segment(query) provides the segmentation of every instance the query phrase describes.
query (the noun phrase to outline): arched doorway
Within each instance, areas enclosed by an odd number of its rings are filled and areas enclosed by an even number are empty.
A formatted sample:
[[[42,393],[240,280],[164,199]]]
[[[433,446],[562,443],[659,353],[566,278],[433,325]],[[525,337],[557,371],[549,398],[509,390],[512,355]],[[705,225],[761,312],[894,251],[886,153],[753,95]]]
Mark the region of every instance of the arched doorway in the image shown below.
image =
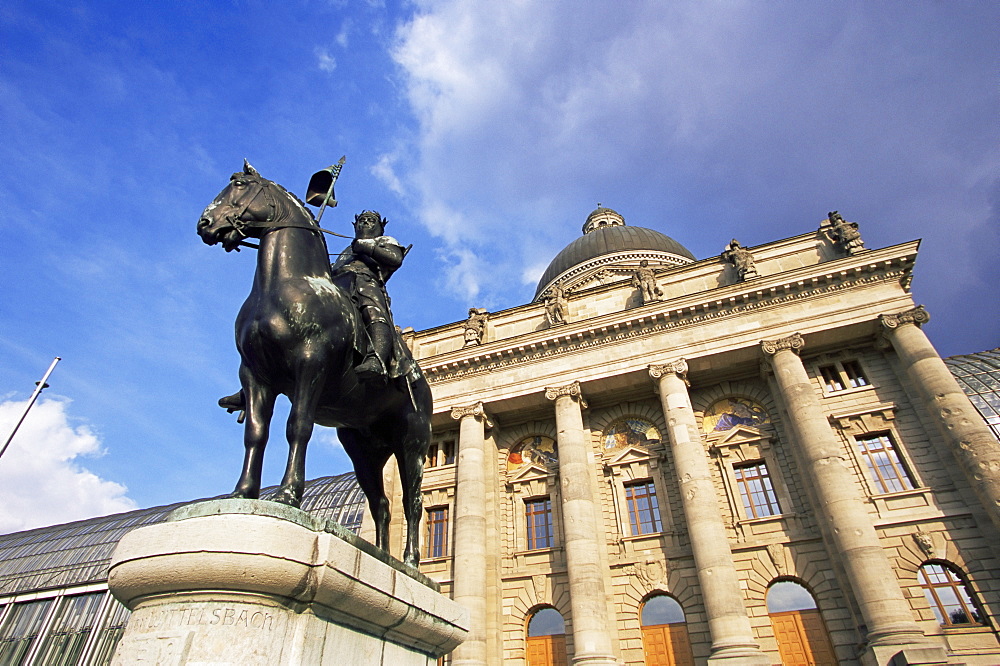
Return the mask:
[[[683,609],[675,599],[665,594],[658,594],[647,599],[643,604],[640,611],[645,662],[646,666],[693,666],[694,662]]]
[[[543,607],[534,612],[529,618],[527,626],[526,653],[526,661],[528,666],[564,666],[568,663],[567,658],[565,639],[565,628],[563,616],[555,609],[551,607]]]
[[[766,599],[769,615],[778,645],[783,666],[837,666],[837,661],[824,623],[811,593],[803,586],[792,581],[785,580],[773,583],[768,589]]]

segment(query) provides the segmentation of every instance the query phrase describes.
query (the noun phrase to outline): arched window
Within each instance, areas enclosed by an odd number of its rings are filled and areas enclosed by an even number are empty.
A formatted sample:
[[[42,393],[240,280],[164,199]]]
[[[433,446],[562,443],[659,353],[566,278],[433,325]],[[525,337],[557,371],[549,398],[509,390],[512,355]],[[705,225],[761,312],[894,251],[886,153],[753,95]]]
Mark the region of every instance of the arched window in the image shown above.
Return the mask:
[[[526,658],[527,666],[562,666],[567,664],[567,658],[565,640],[565,625],[562,615],[555,609],[551,607],[544,607],[535,611],[530,617],[527,625]]]
[[[766,599],[769,615],[778,645],[782,663],[786,666],[838,666],[826,628],[813,597],[807,589],[795,582],[784,580],[773,583],[768,589]]]
[[[674,598],[664,594],[657,594],[647,599],[642,605],[640,612],[645,661],[646,666],[693,666],[694,662],[683,609]]]
[[[973,600],[971,591],[955,568],[945,563],[931,562],[921,566],[918,572],[918,578],[926,598],[941,625],[946,626],[976,624],[982,624],[981,614]]]

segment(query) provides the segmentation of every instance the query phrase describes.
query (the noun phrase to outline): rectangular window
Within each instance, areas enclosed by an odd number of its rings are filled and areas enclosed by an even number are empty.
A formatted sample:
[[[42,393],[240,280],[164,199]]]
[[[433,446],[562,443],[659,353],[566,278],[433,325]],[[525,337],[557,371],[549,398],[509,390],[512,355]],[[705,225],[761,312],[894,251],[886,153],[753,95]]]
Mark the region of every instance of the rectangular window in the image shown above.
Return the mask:
[[[551,504],[549,496],[525,500],[525,510],[527,533],[527,549],[532,550],[553,547],[554,539],[552,524]]]
[[[658,505],[654,484],[652,480],[642,480],[628,483],[624,485],[630,521],[632,535],[637,535],[656,533],[662,531]]]
[[[53,599],[47,599],[14,604],[7,616],[4,626],[0,630],[0,663],[14,665],[24,663],[23,660],[37,638],[52,603]]]
[[[759,461],[734,467],[734,472],[747,518],[758,518],[781,514],[781,512],[766,465],[763,461]]]
[[[455,440],[442,440],[444,441],[433,442],[429,447],[425,467],[430,468],[454,464],[455,462]]]
[[[856,388],[869,385],[869,383],[857,361],[845,361],[842,365],[845,374],[851,387]]]
[[[97,619],[97,612],[106,593],[98,592],[64,597],[60,602],[54,618],[34,660],[41,664],[76,664]]]
[[[825,392],[829,393],[841,391],[852,388],[859,388],[871,385],[860,364],[857,360],[849,360],[838,363],[819,367],[819,371],[822,378]]]
[[[861,455],[867,465],[870,479],[880,493],[889,493],[912,489],[914,485],[908,472],[902,462],[891,438],[888,433],[861,436],[856,439]]]
[[[446,557],[448,553],[448,507],[443,507],[435,507],[427,509],[426,514],[427,537],[426,541],[427,547],[427,557],[432,558]]]
[[[826,392],[831,392],[840,391],[846,389],[835,366],[831,365],[829,366],[821,366],[819,369],[823,379]]]

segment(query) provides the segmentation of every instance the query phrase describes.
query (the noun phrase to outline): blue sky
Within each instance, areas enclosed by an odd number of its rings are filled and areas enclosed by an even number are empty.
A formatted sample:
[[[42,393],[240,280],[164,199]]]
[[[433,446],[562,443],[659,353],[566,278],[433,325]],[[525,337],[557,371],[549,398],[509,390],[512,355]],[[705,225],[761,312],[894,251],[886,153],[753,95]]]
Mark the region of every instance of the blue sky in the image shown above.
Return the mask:
[[[1000,146],[997,26],[1000,8],[996,2],[580,2],[565,0],[507,2],[315,0],[147,3],[11,1],[0,6],[0,302],[0,425],[4,436],[53,355],[63,356],[45,394],[0,465],[0,531],[228,492],[236,479],[242,454],[241,431],[214,401],[238,386],[231,322],[249,288],[255,257],[204,246],[194,232],[198,215],[247,157],[263,174],[302,195],[311,172],[348,156],[337,192],[341,205],[324,216],[324,225],[348,233],[353,213],[375,207],[390,219],[388,232],[415,248],[391,285],[397,323],[421,329],[461,319],[472,305],[497,310],[527,302],[547,261],[575,237],[597,201],[621,212],[629,223],[668,233],[701,258],[717,256],[733,236],[750,246],[815,230],[831,209],[858,223],[869,248],[923,238],[912,292],[933,316],[925,330],[944,356],[999,346]],[[309,452],[311,477],[350,468],[330,432],[319,432]],[[277,482],[286,452],[278,426],[268,458],[266,482]]]

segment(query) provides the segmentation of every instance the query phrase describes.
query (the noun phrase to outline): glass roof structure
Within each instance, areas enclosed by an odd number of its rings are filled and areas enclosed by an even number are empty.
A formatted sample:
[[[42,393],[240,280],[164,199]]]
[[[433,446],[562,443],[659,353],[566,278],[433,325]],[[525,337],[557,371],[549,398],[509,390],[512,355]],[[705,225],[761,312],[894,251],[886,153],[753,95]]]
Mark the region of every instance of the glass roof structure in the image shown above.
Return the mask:
[[[124,534],[138,527],[163,522],[171,511],[192,502],[182,502],[174,504],[127,512],[8,534],[0,535],[0,597],[27,592],[106,582],[111,553]],[[318,518],[334,520],[355,533],[360,528],[365,499],[353,472],[336,476],[318,478],[307,482],[301,508]],[[277,485],[262,490],[261,497],[266,499],[277,491]]]
[[[997,438],[1000,439],[1000,348],[966,355],[955,356],[943,359],[973,404],[983,417]]]

